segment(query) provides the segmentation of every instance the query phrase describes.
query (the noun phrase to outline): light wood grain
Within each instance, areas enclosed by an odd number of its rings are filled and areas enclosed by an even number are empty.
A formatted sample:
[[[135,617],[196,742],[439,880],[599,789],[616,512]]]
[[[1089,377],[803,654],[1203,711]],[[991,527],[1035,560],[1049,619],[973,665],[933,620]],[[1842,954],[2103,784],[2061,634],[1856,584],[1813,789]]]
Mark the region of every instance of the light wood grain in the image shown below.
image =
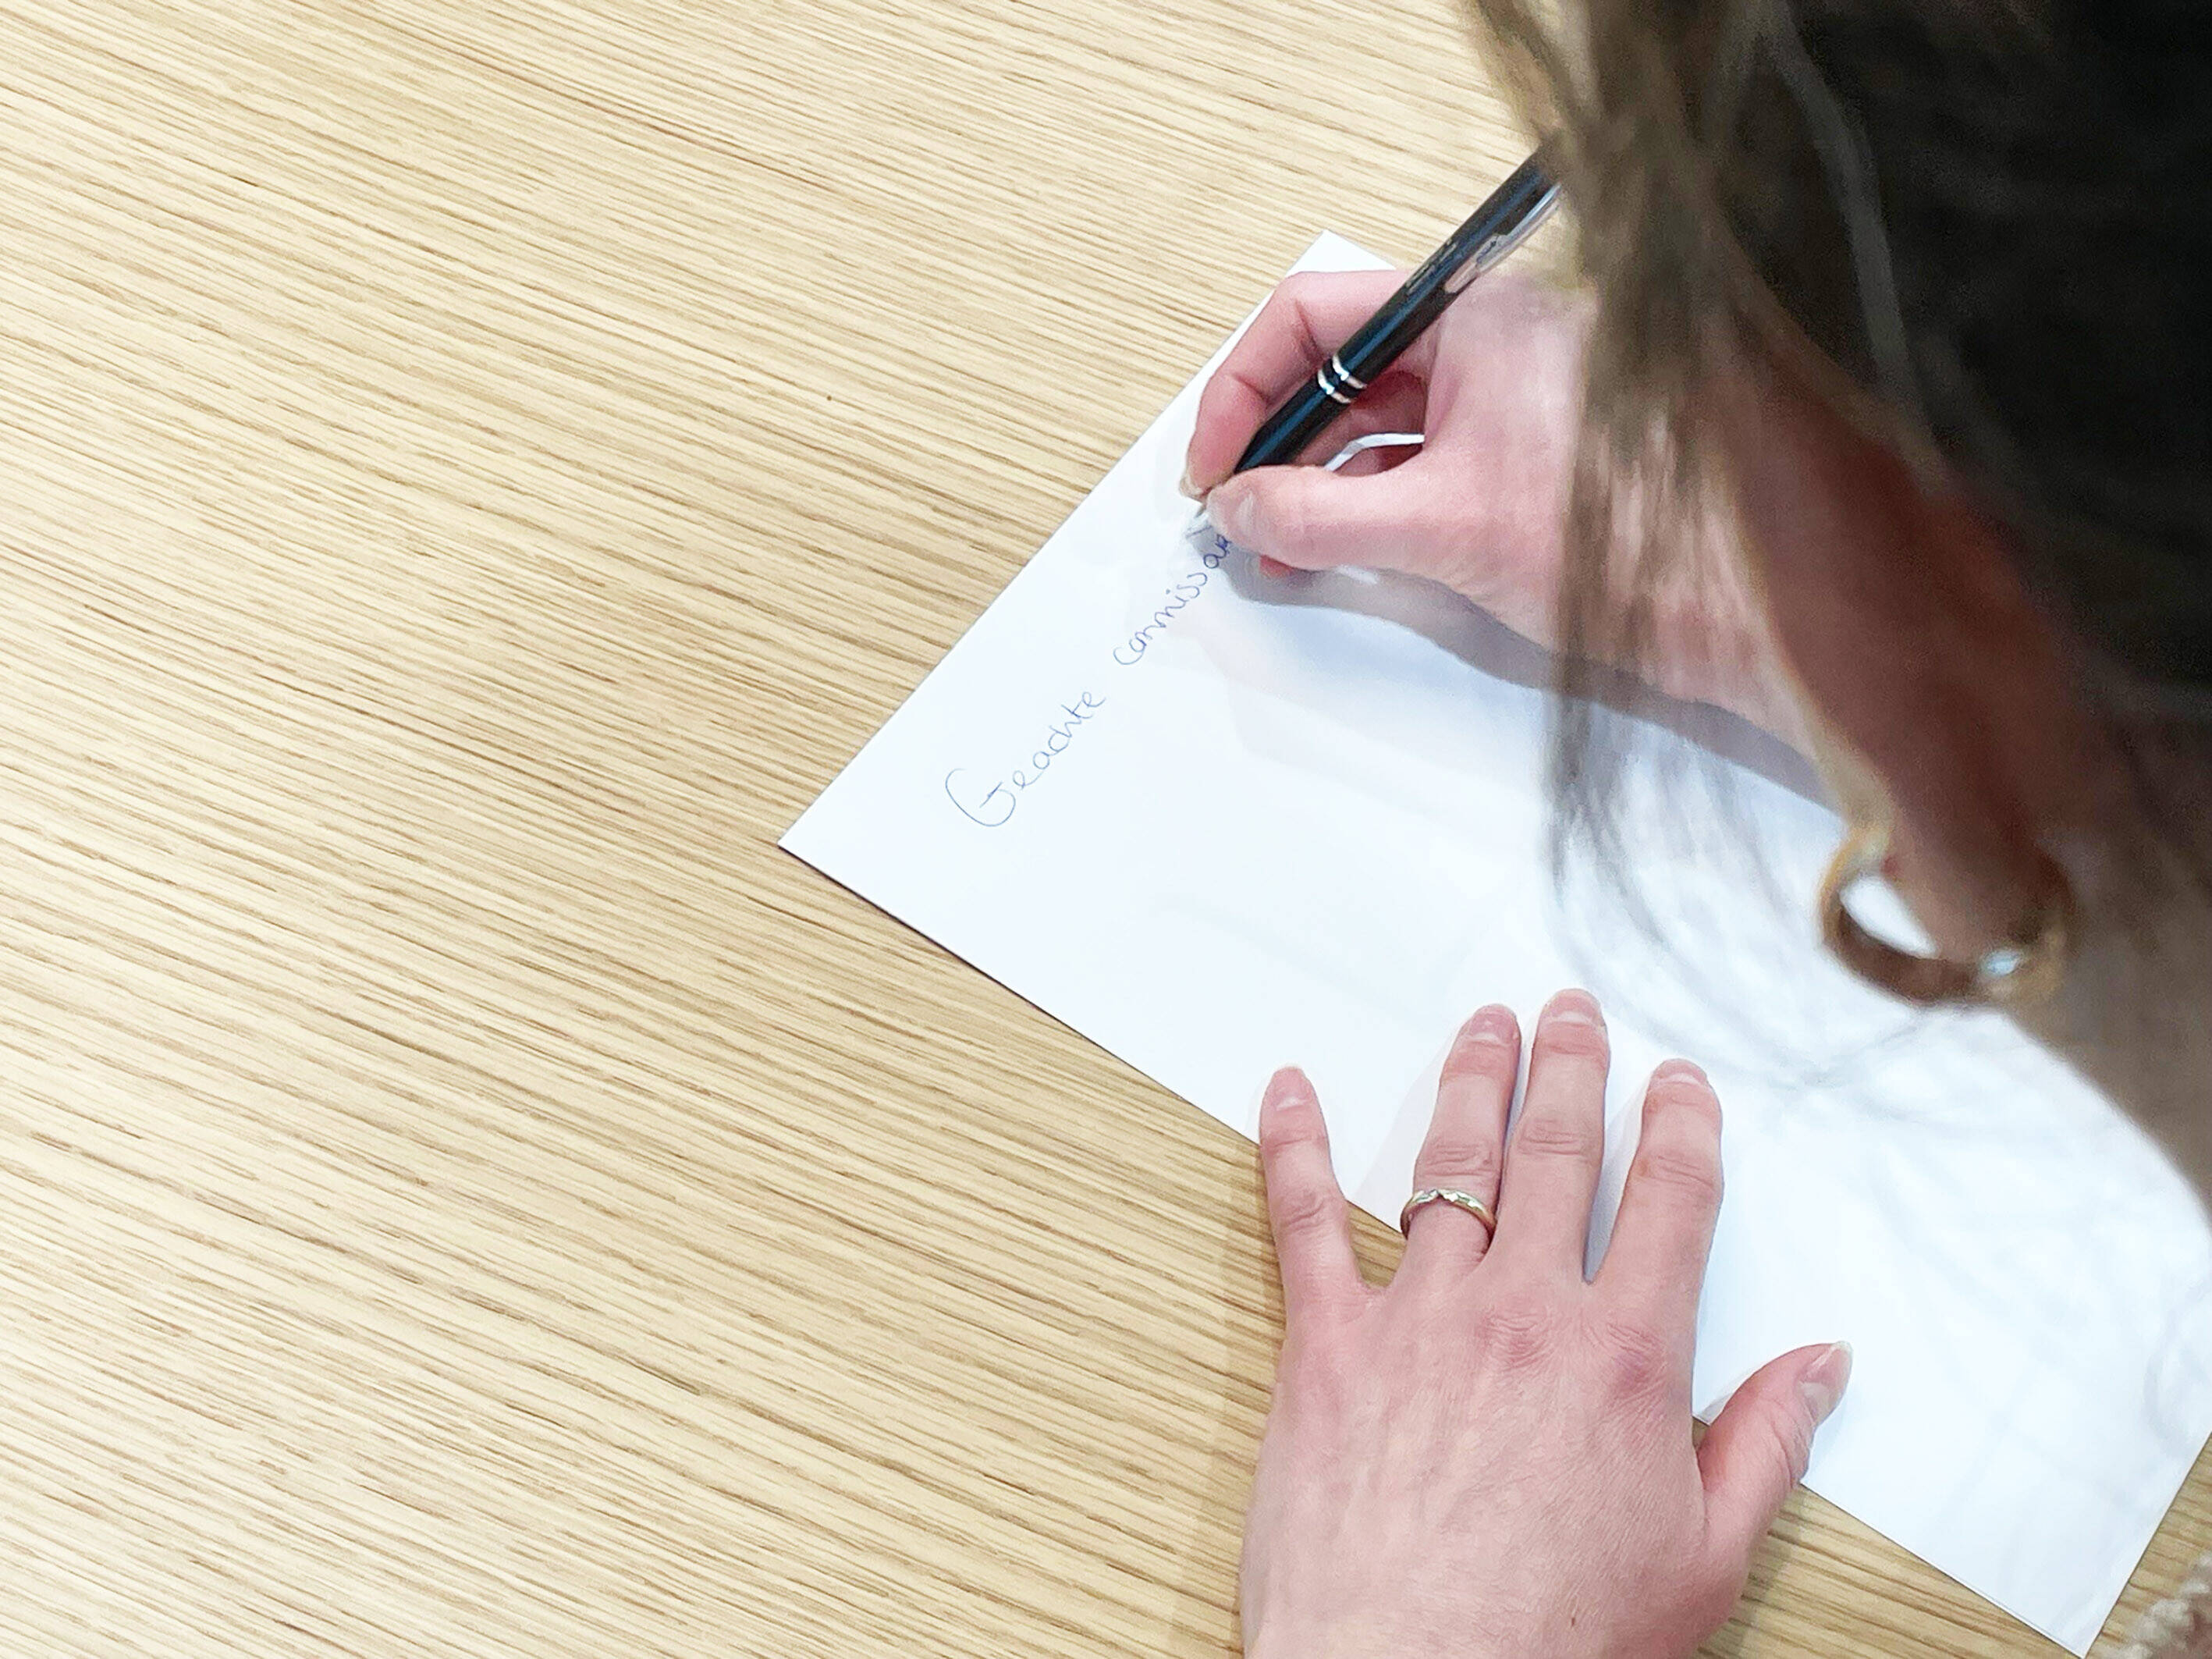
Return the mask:
[[[1338,0],[0,0],[0,1650],[10,1655],[1220,1655],[1233,1650],[1236,1534],[1278,1322],[1249,1149],[1006,993],[775,852],[774,840],[1320,226],[1415,255],[1521,150],[1442,0],[1379,7]],[[1794,1507],[1723,1654],[2036,1653],[2044,1644],[1817,1502]],[[2143,1575],[2166,1583],[2212,1526],[2198,1481]]]

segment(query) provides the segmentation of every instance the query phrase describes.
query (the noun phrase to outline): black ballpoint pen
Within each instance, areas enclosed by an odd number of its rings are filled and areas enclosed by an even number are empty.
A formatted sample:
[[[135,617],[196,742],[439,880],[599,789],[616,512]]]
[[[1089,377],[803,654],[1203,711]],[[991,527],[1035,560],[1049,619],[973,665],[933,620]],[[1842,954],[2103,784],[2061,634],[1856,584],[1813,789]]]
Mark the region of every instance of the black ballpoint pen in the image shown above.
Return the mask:
[[[1543,222],[1557,201],[1559,188],[1544,168],[1542,151],[1516,168],[1457,230],[1316,373],[1315,376],[1261,425],[1232,471],[1240,473],[1257,467],[1291,463],[1465,292],[1474,279],[1502,260]]]

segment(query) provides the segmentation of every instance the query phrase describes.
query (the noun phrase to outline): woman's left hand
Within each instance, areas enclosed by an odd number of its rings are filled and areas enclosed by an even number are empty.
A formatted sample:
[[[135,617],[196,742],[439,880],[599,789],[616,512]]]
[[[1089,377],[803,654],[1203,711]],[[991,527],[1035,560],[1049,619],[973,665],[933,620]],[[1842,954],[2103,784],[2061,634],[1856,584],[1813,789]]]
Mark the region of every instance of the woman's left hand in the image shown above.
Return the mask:
[[[1478,1217],[1442,1202],[1417,1212],[1402,1264],[1387,1289],[1363,1283],[1315,1093],[1297,1072],[1276,1076],[1262,1109],[1261,1139],[1288,1325],[1244,1542],[1243,1610],[1248,1659],[1341,1659],[1450,1653],[1456,1659],[1657,1659],[1691,1653],[1730,1613],[1756,1547],[1807,1463],[1813,1437],[1849,1377],[1848,1348],[1810,1346],[1775,1359],[1738,1390],[1698,1446],[1692,1439],[1691,1371],[1695,1313],[1721,1191],[1718,1104],[1701,1071],[1676,1060],[1654,1074],[1616,1226],[1595,1279],[1584,1279],[1585,1244],[1602,1153],[1607,1040],[1598,1006],[1584,992],[1555,997],[1536,1029],[1522,1114],[1506,1144],[1520,1035],[1509,1011],[1486,1008],[1462,1028],[1447,1063],[1414,1183],[1472,1193],[1498,1213],[1494,1242]]]

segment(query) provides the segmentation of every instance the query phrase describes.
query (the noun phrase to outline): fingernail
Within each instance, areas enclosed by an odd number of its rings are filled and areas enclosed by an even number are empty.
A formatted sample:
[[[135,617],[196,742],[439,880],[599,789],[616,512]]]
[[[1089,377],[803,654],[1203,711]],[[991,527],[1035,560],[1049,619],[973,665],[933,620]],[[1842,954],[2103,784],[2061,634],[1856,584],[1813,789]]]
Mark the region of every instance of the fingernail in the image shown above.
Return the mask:
[[[1500,1045],[1508,1042],[1515,1031],[1514,1018],[1510,1010],[1498,1005],[1491,1005],[1481,1009],[1472,1016],[1462,1029],[1462,1034],[1468,1040]]]
[[[1816,1427],[1833,1413],[1849,1382],[1853,1364],[1853,1351],[1849,1342],[1837,1342],[1826,1350],[1806,1371],[1800,1382],[1801,1392]]]
[[[1294,568],[1271,557],[1261,556],[1256,559],[1256,567],[1263,575],[1273,578],[1288,575]]]
[[[1656,1067],[1651,1081],[1655,1085],[1679,1079],[1705,1085],[1710,1081],[1705,1071],[1696,1064],[1685,1059],[1677,1058],[1666,1060]]]
[[[1562,990],[1552,999],[1546,1010],[1546,1018],[1568,1023],[1603,1028],[1603,1017],[1596,1000],[1586,991],[1577,989]]]
[[[1180,493],[1185,496],[1194,501],[1202,500],[1204,493],[1195,483],[1188,465],[1182,476],[1178,487]]]

